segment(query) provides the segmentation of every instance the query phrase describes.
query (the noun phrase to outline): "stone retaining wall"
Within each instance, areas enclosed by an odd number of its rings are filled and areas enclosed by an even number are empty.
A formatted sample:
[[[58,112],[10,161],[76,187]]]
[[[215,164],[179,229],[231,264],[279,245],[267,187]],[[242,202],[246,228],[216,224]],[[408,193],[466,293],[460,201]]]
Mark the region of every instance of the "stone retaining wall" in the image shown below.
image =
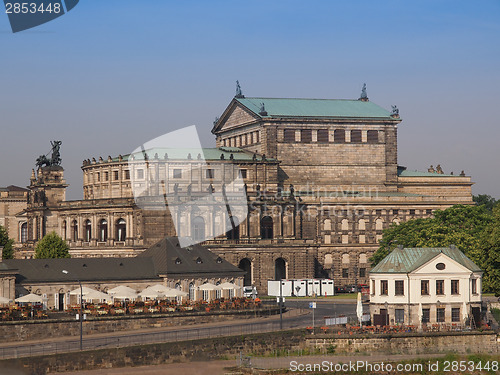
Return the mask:
[[[499,353],[496,333],[492,332],[477,332],[471,333],[457,332],[449,333],[442,333],[387,335],[378,335],[374,337],[359,337],[354,336],[341,338],[330,335],[324,337],[306,338],[307,346],[314,348],[329,348],[336,353],[358,353],[383,352],[393,354],[418,354],[437,353],[441,352],[446,353],[452,352],[464,354],[473,352],[477,352],[495,354]]]
[[[246,318],[252,318],[263,315],[276,314],[279,310],[275,308],[271,309],[250,310],[238,311],[217,311],[210,313],[203,312],[186,314],[163,314],[156,316],[135,316],[96,318],[91,318],[83,322],[83,332],[84,336],[101,333],[176,326],[183,326],[204,323]],[[43,339],[55,337],[68,336],[78,336],[80,331],[79,321],[73,320],[60,319],[58,320],[45,320],[6,322],[0,323],[0,335],[2,342],[8,342]]]

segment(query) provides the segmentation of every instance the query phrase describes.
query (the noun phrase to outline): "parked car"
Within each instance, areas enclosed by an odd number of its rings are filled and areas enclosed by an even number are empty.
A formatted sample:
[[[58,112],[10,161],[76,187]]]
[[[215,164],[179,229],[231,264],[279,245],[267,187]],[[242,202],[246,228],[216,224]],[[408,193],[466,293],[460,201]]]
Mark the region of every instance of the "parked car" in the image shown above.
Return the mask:
[[[251,298],[255,296],[255,298],[258,294],[257,290],[255,286],[244,286],[243,293],[244,297]]]

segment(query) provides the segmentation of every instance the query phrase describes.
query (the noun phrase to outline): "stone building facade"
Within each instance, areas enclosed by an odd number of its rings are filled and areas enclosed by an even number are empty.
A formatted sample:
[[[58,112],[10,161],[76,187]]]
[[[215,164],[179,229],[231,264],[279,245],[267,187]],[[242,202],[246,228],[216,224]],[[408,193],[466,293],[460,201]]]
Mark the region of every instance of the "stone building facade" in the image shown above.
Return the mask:
[[[393,223],[432,216],[433,211],[457,204],[472,204],[470,176],[411,171],[397,164],[397,132],[401,119],[396,111],[392,113],[363,98],[359,100],[334,100],[247,98],[240,96],[234,98],[214,125],[212,132],[216,138],[216,148],[197,151],[185,149],[162,149],[146,150],[146,158],[136,158],[132,155],[85,160],[82,167],[84,199],[80,201],[66,201],[64,195],[65,186],[61,168],[43,167],[32,175],[29,202],[26,212],[29,231],[28,246],[17,253],[19,257],[31,257],[34,244],[48,231],[54,230],[69,242],[73,257],[134,256],[167,235],[199,237],[209,249],[247,272],[244,283],[265,292],[268,279],[330,277],[339,285],[368,283],[369,258],[377,248],[383,230]],[[227,216],[216,214],[215,208],[225,205],[222,200],[205,200],[206,191],[224,192],[228,198],[244,189],[247,199],[248,216],[236,223]],[[167,195],[187,204],[182,213],[172,214],[164,199]],[[234,188],[227,184],[239,174],[245,187]],[[189,206],[189,202],[198,199],[207,201],[204,205]],[[135,197],[133,192],[142,189],[147,193]]]

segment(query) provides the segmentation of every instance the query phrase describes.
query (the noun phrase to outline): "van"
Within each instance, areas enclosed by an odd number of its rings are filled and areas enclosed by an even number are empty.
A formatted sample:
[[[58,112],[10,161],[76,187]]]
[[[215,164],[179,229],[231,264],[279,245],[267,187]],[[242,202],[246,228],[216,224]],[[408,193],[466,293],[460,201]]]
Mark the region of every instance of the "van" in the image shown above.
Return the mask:
[[[253,295],[257,296],[258,294],[257,290],[255,287],[251,286],[244,286],[243,291],[243,296],[249,298],[253,297]]]

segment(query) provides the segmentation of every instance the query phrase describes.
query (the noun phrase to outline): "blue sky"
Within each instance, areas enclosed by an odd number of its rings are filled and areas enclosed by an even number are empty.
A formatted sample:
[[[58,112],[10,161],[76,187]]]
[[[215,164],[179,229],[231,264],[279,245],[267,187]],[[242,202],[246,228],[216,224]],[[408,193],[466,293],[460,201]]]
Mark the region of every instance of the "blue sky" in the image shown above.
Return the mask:
[[[0,14],[0,88],[1,140],[0,187],[12,184],[27,186],[36,156],[49,152],[51,139],[62,139],[63,166],[70,186],[68,198],[81,198],[82,175],[80,169],[83,159],[128,153],[142,143],[170,131],[193,124],[197,125],[204,146],[212,146],[214,141],[210,131],[213,119],[222,113],[234,94],[235,80],[240,80],[244,95],[273,97],[358,98],[363,82],[367,83],[369,99],[387,109],[396,104],[403,120],[399,128],[399,164],[424,171],[431,165],[441,164],[445,172],[465,170],[475,181],[474,194],[484,193],[500,198],[499,148],[500,130],[500,2],[496,1],[313,1],[225,1],[81,0],[79,5],[66,15],[40,27],[15,34],[11,33],[6,15]]]

